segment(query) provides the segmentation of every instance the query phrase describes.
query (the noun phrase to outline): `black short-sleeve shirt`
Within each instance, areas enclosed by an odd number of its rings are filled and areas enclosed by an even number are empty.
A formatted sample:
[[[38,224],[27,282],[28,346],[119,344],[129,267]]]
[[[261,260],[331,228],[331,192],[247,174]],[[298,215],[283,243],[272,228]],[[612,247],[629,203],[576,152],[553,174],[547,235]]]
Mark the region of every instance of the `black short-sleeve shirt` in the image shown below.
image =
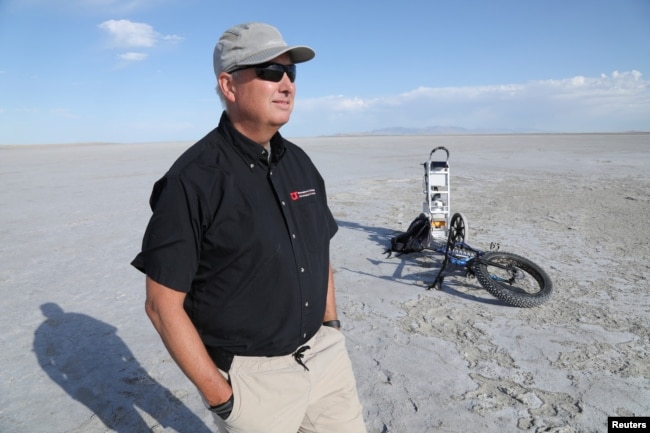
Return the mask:
[[[187,293],[184,307],[207,347],[221,349],[237,355],[272,356],[289,354],[314,335],[321,325],[325,311],[329,264],[329,241],[338,228],[328,207],[324,181],[305,151],[276,134],[271,141],[271,159],[263,148],[237,132],[224,112],[218,127],[187,150],[154,186],[150,201],[152,215],[144,236],[141,251],[131,264],[162,285]]]

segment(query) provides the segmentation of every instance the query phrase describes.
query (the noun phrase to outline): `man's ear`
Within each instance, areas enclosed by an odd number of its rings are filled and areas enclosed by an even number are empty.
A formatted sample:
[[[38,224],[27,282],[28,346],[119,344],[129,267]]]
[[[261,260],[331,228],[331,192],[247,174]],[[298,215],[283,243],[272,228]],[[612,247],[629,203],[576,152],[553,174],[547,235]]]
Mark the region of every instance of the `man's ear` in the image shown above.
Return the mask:
[[[229,102],[234,102],[235,98],[235,85],[233,75],[223,72],[219,74],[217,80],[217,84],[226,100],[231,101]]]

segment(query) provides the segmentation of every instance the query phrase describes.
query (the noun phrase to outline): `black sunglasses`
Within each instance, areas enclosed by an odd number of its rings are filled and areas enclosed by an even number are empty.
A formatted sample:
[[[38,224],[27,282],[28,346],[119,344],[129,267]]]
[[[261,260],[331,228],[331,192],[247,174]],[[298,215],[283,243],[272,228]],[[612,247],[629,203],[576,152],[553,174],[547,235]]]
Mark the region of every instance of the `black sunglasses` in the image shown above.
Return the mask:
[[[237,71],[250,68],[255,68],[257,77],[263,80],[274,82],[278,82],[282,80],[284,73],[286,73],[292,83],[295,81],[296,75],[296,64],[285,65],[277,63],[269,62],[257,65],[243,66],[232,71],[231,74]]]

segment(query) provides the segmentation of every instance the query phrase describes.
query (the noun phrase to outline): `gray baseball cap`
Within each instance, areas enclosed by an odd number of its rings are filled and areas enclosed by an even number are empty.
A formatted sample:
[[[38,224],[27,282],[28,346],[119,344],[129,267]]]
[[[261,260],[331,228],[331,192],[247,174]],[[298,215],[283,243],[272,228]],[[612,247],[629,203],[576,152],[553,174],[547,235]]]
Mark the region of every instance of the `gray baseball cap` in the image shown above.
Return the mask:
[[[214,72],[217,77],[222,72],[231,72],[239,67],[260,64],[271,60],[284,53],[288,53],[293,63],[305,62],[314,58],[315,52],[308,46],[288,46],[277,29],[270,25],[257,22],[250,22],[232,27],[224,32],[215,47],[213,57]]]

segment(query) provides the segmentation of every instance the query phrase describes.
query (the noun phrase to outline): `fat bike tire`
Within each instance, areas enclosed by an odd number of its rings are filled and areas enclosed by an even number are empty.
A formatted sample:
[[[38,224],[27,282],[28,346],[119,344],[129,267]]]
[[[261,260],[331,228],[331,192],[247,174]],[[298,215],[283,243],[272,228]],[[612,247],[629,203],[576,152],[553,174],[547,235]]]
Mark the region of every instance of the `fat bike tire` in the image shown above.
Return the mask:
[[[496,252],[487,252],[481,256],[481,260],[473,262],[472,269],[479,282],[488,292],[508,305],[527,308],[538,306],[546,302],[551,296],[553,289],[551,279],[543,269],[533,262],[523,257],[512,253],[494,251]],[[511,267],[516,275],[513,281],[512,272],[490,264],[495,263]]]

